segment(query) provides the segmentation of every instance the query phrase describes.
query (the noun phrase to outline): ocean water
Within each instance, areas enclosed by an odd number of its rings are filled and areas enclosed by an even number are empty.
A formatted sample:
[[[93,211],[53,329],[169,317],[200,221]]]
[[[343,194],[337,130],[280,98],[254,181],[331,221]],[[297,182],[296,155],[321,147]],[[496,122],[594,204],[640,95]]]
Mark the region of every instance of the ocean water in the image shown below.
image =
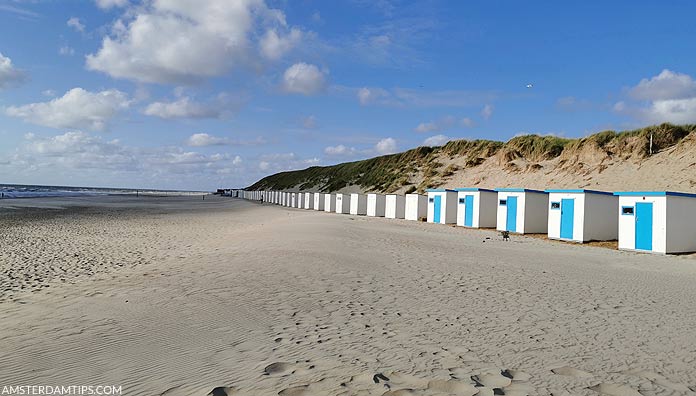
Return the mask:
[[[136,189],[94,188],[90,187],[58,186],[24,185],[0,184],[0,198],[4,193],[4,198],[21,198],[44,197],[74,197],[89,196],[112,195],[147,195],[168,196],[191,195],[199,195],[208,194],[205,192],[191,191],[158,190]]]

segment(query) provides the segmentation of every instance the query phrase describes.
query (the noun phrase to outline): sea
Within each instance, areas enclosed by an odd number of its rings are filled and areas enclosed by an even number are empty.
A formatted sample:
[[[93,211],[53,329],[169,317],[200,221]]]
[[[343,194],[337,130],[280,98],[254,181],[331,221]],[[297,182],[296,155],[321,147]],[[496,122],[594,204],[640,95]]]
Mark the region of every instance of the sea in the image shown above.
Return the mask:
[[[87,187],[61,186],[27,185],[7,184],[0,184],[0,197],[9,198],[27,198],[50,197],[78,197],[93,196],[116,195],[133,195],[166,196],[201,195],[207,194],[207,192],[195,191],[162,190],[150,189],[105,188]]]

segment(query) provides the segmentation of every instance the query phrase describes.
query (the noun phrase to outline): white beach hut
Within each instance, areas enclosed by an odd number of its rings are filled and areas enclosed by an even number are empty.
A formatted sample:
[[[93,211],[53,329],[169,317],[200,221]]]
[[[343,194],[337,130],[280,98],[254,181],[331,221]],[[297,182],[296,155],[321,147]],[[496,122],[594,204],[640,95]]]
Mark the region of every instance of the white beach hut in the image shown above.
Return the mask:
[[[458,199],[457,218],[457,225],[466,227],[477,228],[495,228],[497,223],[497,192],[491,190],[480,188],[457,188]]]
[[[325,194],[324,199],[324,211],[327,212],[336,212],[336,196],[333,194]]]
[[[285,206],[286,206],[286,202],[287,194],[286,192],[281,192],[280,201],[280,205]]]
[[[304,203],[304,209],[313,209],[314,204],[314,200],[313,193],[308,193],[310,192],[306,193],[305,192]]]
[[[449,189],[427,189],[428,196],[427,217],[427,222],[433,223],[450,224],[456,223],[457,219],[457,192]]]
[[[367,195],[367,216],[376,217],[385,217],[386,201],[386,195],[380,194],[371,193]]]
[[[616,216],[616,210],[618,203],[618,197],[609,192],[596,191],[583,189],[567,190],[550,189],[545,191],[549,194],[548,219],[548,238],[579,242],[615,240],[618,238],[618,216]]]
[[[392,194],[387,194],[385,200],[385,218],[394,218],[403,219],[405,216],[405,204],[406,198],[404,195]]]
[[[313,209],[317,211],[323,211],[325,206],[325,195],[327,194],[319,193],[314,193],[313,198]]]
[[[618,248],[624,250],[632,250],[668,254],[679,253],[696,252],[696,194],[663,191],[661,192],[619,192],[615,193],[619,198],[618,205],[619,209]]]
[[[427,218],[427,214],[428,200],[427,196],[415,193],[410,194],[406,194],[405,203],[405,219],[407,220],[418,221],[422,218]]]
[[[367,215],[367,197],[365,194],[352,193],[350,196],[350,215]]]
[[[497,225],[497,230],[513,232],[522,234],[529,233],[547,233],[548,229],[548,194],[543,191],[519,188],[500,188],[495,190],[498,194]]]
[[[296,205],[293,207],[302,209],[304,206],[304,193],[299,192],[297,193],[296,194]]]
[[[345,194],[337,193],[336,196],[335,211],[339,214],[348,214],[350,211],[350,196],[349,194]]]

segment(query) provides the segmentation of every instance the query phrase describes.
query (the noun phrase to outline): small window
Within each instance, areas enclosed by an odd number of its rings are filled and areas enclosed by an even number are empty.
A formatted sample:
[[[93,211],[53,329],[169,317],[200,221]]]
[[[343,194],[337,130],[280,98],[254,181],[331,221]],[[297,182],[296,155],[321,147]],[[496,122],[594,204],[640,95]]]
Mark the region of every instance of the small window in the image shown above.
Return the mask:
[[[434,202],[434,198],[429,198],[429,202],[432,202],[430,203]]]
[[[561,206],[560,202],[551,202],[551,209],[554,210],[558,210],[562,207]]]
[[[623,206],[622,209],[621,214],[624,215],[634,215],[634,207],[630,206]]]
[[[499,200],[499,206],[506,206],[507,202],[508,201],[504,199],[500,199],[502,200]]]
[[[459,204],[465,204],[466,200],[465,198],[459,198]]]

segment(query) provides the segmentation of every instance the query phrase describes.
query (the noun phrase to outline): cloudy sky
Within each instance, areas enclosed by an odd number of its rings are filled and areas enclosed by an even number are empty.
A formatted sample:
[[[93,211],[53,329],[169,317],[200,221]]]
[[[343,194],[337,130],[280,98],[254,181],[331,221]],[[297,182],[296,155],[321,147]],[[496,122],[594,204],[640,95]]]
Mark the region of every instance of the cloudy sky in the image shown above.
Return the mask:
[[[245,186],[266,175],[280,171],[348,161],[461,138],[505,139],[526,132],[576,137],[606,129],[627,129],[665,121],[680,123],[696,123],[696,4],[692,1],[642,1],[528,2],[515,1],[269,0],[0,0],[0,183],[191,189]]]

